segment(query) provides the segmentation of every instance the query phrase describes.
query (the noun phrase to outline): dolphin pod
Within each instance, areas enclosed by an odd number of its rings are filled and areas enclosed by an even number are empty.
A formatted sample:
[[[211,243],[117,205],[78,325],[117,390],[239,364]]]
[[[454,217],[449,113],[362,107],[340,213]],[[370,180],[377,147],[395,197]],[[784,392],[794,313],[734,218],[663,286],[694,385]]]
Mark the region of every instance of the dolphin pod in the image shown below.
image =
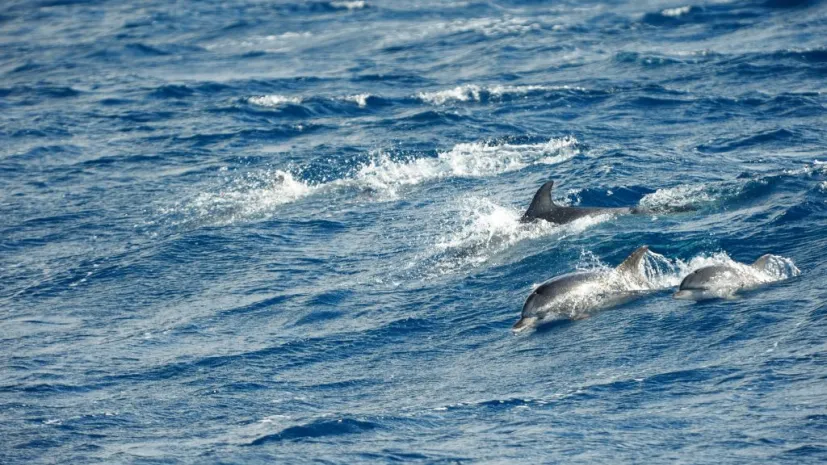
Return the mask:
[[[594,312],[630,302],[652,290],[642,269],[642,262],[649,249],[647,245],[634,250],[618,267],[611,269],[568,273],[553,278],[540,285],[529,295],[523,306],[520,319],[513,325],[512,330],[517,333],[540,324],[561,319],[577,320],[587,318]],[[797,275],[799,271],[795,266],[776,255],[765,254],[750,265],[739,263],[711,265],[694,270],[683,279],[677,292],[672,296],[676,299],[701,300],[733,297],[738,291],[751,289],[779,280],[779,276]]]
[[[513,331],[519,332],[544,322],[559,319],[584,319],[595,311],[619,305],[635,299],[651,289],[641,269],[641,262],[649,250],[646,245],[637,249],[615,269],[569,273],[552,278],[533,290],[523,305],[520,319],[513,326]],[[698,268],[684,278],[673,298],[697,301],[718,298],[730,298],[740,291],[754,288],[779,279],[780,275],[795,276],[798,272],[794,265],[785,263],[781,257],[766,253],[750,265],[734,262],[730,264],[719,264]],[[520,221],[527,222],[542,220],[557,224],[564,224],[586,217],[608,214],[641,214],[647,212],[639,207],[626,208],[578,207],[562,206],[555,204],[551,196],[554,181],[548,181],[540,187]]]

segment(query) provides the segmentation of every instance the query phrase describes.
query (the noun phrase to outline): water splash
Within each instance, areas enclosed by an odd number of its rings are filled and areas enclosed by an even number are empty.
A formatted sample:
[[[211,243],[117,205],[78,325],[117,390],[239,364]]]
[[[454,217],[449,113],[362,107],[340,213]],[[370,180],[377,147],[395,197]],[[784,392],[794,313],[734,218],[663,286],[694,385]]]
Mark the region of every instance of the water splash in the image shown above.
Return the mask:
[[[573,158],[579,151],[576,139],[571,136],[535,144],[515,144],[491,142],[462,143],[434,157],[397,160],[388,152],[380,151],[373,154],[367,162],[356,167],[341,179],[325,182],[312,182],[301,179],[302,169],[269,169],[251,172],[229,180],[219,190],[199,193],[190,201],[168,209],[167,213],[176,212],[187,216],[225,223],[267,216],[278,206],[299,200],[321,191],[346,190],[370,193],[375,200],[384,201],[399,198],[401,188],[453,177],[479,177],[494,176],[537,164],[558,164]]]
[[[425,103],[436,105],[442,105],[452,102],[481,102],[489,100],[498,100],[526,96],[532,94],[565,90],[581,92],[587,91],[581,87],[564,85],[560,86],[536,85],[525,85],[511,86],[495,85],[486,87],[474,84],[466,84],[449,89],[444,90],[418,93],[416,97]]]
[[[276,94],[270,94],[272,95],[255,96],[247,99],[248,103],[255,105],[266,107],[279,107],[288,104],[300,104],[303,100],[301,97],[280,95]]]
[[[432,240],[426,252],[415,260],[415,268],[425,270],[420,273],[427,278],[435,277],[479,266],[489,262],[493,258],[521,241],[545,237],[553,237],[559,240],[574,234],[578,234],[598,224],[611,219],[612,215],[602,215],[582,218],[565,225],[558,225],[544,221],[538,221],[527,223],[520,222],[523,211],[500,205],[487,198],[469,197],[460,200],[457,206],[448,209],[447,220],[443,221],[440,230]]]

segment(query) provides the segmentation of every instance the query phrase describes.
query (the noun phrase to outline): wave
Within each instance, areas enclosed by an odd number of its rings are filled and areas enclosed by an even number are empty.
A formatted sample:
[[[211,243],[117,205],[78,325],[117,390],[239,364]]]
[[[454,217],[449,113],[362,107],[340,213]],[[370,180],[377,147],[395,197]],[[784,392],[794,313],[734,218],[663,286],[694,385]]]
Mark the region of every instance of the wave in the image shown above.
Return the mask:
[[[380,200],[391,200],[399,197],[400,188],[448,178],[460,177],[471,178],[493,176],[539,164],[552,165],[568,161],[580,152],[576,138],[568,136],[534,144],[513,144],[505,142],[481,142],[457,144],[451,150],[438,153],[436,157],[397,159],[394,154],[381,151],[372,154],[368,161],[352,169],[341,178],[331,181],[314,182],[301,179],[302,169],[270,169],[252,172],[231,179],[218,191],[198,193],[191,201],[161,211],[167,214],[181,214],[190,219],[197,218],[226,223],[266,216],[277,206],[296,201],[316,193],[347,189],[370,193]]]
[[[352,0],[350,1],[333,1],[329,4],[334,8],[341,9],[345,9],[350,11],[362,9],[369,7],[368,3],[362,0]]]
[[[375,159],[360,168],[351,179],[339,181],[340,184],[353,185],[370,190],[381,191],[396,198],[398,188],[430,181],[454,177],[482,177],[496,175],[521,169],[530,165],[541,164],[551,165],[561,163],[571,159],[579,153],[578,142],[571,136],[536,144],[518,144],[483,142],[457,144],[450,151],[439,153],[436,158],[418,158],[408,161],[394,161],[389,155],[382,153]]]
[[[451,34],[458,33],[473,32],[482,34],[488,37],[511,35],[520,35],[535,31],[542,30],[541,24],[529,18],[520,18],[508,16],[498,18],[494,18],[488,17],[463,20],[458,20],[447,23],[439,23],[431,27],[437,31],[443,31]]]
[[[827,163],[814,160],[813,164],[807,164],[800,168],[783,170],[779,173],[758,175],[743,173],[735,180],[714,182],[686,184],[656,190],[655,192],[644,195],[639,202],[639,206],[645,211],[655,213],[673,213],[697,210],[723,202],[730,202],[742,200],[748,201],[766,193],[766,188],[777,182],[784,177],[806,177],[821,176],[827,174]]]
[[[305,424],[288,427],[277,433],[262,436],[257,438],[247,445],[256,446],[271,442],[279,442],[289,440],[295,441],[330,436],[336,436],[346,434],[352,434],[365,432],[379,428],[379,424],[371,422],[348,418],[342,418],[338,419],[321,419]]]
[[[517,98],[554,92],[584,93],[589,91],[583,87],[564,85],[502,85],[482,86],[474,84],[465,84],[450,89],[420,92],[409,98],[431,105],[442,105],[455,102],[472,102],[505,101]],[[370,100],[384,100],[370,93],[360,93],[341,96],[313,96],[307,97],[276,94],[253,96],[244,99],[247,103],[258,106],[272,108],[278,108],[290,104],[296,105],[311,101],[344,101],[354,103],[363,108],[367,106]]]
[[[680,185],[675,187],[658,189],[654,192],[644,196],[639,203],[643,210],[658,213],[677,212],[695,210],[718,201],[727,196],[731,197],[736,195],[741,191],[741,186],[706,183]]]
[[[361,93],[341,96],[329,97],[316,97],[290,96],[278,94],[272,94],[248,97],[244,101],[249,104],[267,108],[280,109],[290,105],[298,105],[315,101],[321,101],[325,103],[334,102],[348,102],[356,105],[361,108],[366,108],[371,101],[375,102],[380,102],[383,100],[369,93]]]
[[[481,86],[473,84],[465,84],[451,89],[418,93],[416,97],[423,102],[434,105],[442,105],[449,102],[466,102],[470,101],[481,102],[492,100],[518,97],[533,94],[557,91],[569,91],[586,92],[585,88],[565,85],[560,86],[532,85],[505,86],[501,85],[489,86]]]
[[[368,103],[368,99],[372,97],[372,95],[367,93],[362,93],[364,94],[359,94],[351,95],[343,97],[343,100],[355,103],[361,108],[365,108]]]
[[[250,97],[247,100],[248,103],[259,106],[268,107],[278,107],[290,104],[301,104],[303,100],[301,97],[279,95],[277,94],[273,94],[269,95],[266,95]]]

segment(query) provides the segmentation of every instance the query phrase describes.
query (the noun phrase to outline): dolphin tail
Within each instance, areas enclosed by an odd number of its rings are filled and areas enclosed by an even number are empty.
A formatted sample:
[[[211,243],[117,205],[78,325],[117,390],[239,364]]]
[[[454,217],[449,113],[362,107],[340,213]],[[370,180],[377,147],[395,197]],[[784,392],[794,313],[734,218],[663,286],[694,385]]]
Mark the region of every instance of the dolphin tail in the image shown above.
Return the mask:
[[[638,277],[644,277],[641,272],[640,264],[643,258],[650,248],[645,245],[638,248],[617,267],[617,270],[622,273]]]
[[[528,209],[520,221],[529,221],[535,219],[544,212],[550,211],[556,207],[551,197],[551,192],[553,187],[554,181],[548,181],[542,185],[536,193]]]
[[[536,317],[522,317],[513,325],[512,330],[515,332],[520,332],[534,325],[534,323],[539,319]]]

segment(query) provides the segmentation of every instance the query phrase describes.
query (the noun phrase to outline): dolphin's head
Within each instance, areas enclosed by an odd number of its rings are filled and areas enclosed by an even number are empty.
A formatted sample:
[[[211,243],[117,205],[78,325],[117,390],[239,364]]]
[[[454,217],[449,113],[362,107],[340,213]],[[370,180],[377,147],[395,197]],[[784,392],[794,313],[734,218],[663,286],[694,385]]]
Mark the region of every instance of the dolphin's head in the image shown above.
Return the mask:
[[[694,271],[685,277],[681,283],[678,291],[672,296],[677,299],[692,300],[702,300],[722,297],[730,289],[736,287],[738,282],[736,270],[720,265],[714,265],[701,268]]]

